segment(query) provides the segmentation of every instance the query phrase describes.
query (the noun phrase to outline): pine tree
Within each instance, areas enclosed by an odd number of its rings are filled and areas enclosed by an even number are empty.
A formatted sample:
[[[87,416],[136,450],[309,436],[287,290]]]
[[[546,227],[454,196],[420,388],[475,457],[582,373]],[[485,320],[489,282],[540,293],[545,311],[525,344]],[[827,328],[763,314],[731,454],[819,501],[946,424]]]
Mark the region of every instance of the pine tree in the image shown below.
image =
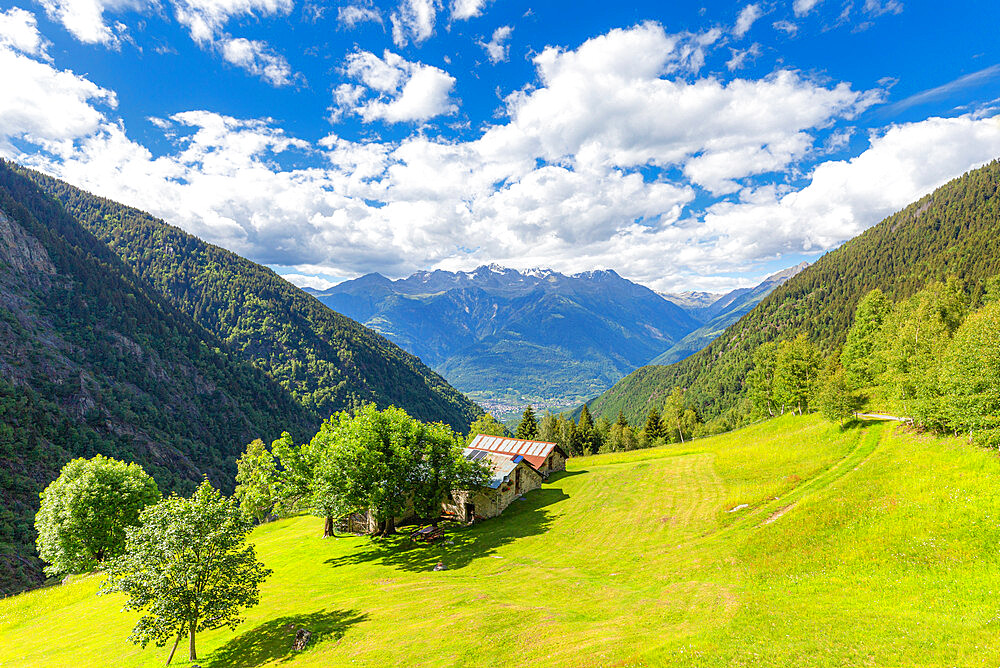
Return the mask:
[[[515,435],[518,439],[529,440],[537,440],[539,435],[539,426],[532,407],[529,403],[523,414],[522,419],[516,430]]]
[[[591,454],[596,453],[600,446],[596,437],[595,426],[593,419],[586,404],[584,403],[578,423],[576,432],[578,441],[577,446],[581,454]]]
[[[663,436],[662,430],[661,417],[655,406],[649,412],[644,429],[645,436],[649,442],[655,441]]]

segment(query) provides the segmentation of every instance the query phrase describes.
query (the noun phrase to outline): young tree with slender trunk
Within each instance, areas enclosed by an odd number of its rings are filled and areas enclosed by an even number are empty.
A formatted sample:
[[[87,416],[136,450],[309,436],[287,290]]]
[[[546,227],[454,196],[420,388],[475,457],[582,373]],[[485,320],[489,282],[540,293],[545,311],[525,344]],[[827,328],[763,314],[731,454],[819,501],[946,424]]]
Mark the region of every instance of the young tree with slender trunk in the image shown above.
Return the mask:
[[[777,344],[773,342],[766,342],[758,347],[753,355],[753,365],[746,378],[747,394],[751,405],[756,413],[773,417],[777,409],[774,384],[777,356]]]
[[[236,487],[233,495],[240,502],[240,508],[259,524],[264,522],[271,514],[276,502],[277,469],[274,456],[259,438],[249,444],[237,462]]]
[[[205,480],[189,499],[173,495],[143,510],[137,526],[129,529],[124,553],[108,564],[108,576],[100,593],[122,592],[128,596],[124,609],[143,612],[128,639],[144,647],[151,642],[161,647],[173,638],[174,643],[167,660],[168,666],[182,638],[188,637],[189,661],[197,660],[196,635],[200,631],[227,626],[233,629],[241,622],[240,610],[258,604],[260,583],[272,572],[258,561],[253,547],[244,542],[253,525],[251,519],[239,509],[235,501],[224,497]]]
[[[666,400],[662,417],[662,420],[670,432],[676,432],[679,440],[683,445],[684,442],[684,426],[685,410],[684,393],[683,389],[676,386]]]
[[[800,333],[794,340],[782,342],[778,347],[776,353],[774,380],[774,394],[777,403],[783,407],[791,407],[793,411],[801,415],[807,410],[812,399],[820,365],[820,354],[809,341],[805,333]]]
[[[839,355],[834,355],[830,357],[819,382],[819,389],[817,393],[816,402],[821,413],[828,419],[832,421],[838,421],[843,429],[846,419],[852,416],[862,406],[864,399],[853,388],[845,370],[839,361]]]

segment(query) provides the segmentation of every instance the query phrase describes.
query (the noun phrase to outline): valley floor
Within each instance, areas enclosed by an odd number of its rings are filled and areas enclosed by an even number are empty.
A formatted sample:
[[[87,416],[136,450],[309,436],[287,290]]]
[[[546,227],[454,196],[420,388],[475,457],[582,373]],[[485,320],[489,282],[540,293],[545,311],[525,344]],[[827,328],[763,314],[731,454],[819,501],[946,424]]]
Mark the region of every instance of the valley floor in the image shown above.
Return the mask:
[[[407,549],[406,538],[383,542],[353,537],[322,540],[320,518],[300,517],[265,525],[253,534],[261,559],[275,572],[263,587],[261,603],[235,632],[224,629],[199,635],[200,666],[387,666],[611,666],[945,666],[998,665],[1000,650],[1000,459],[958,441],[907,434],[895,425],[872,423],[843,431],[816,418],[784,418],[683,446],[570,460],[570,470],[513,505],[504,516],[452,535],[453,543]],[[135,617],[120,612],[121,598],[94,596],[100,575],[0,601],[0,666],[162,665],[167,649],[140,650],[125,641]],[[291,655],[293,631],[303,625],[314,633],[309,650]],[[440,560],[449,570],[431,571]]]

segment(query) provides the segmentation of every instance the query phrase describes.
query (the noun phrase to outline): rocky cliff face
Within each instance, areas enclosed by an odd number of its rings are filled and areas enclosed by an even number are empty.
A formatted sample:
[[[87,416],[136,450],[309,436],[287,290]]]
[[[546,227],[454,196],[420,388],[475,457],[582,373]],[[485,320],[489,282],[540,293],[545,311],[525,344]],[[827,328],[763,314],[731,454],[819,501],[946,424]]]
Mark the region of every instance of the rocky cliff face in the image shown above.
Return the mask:
[[[0,210],[0,261],[16,272],[28,275],[38,273],[52,275],[56,273],[55,267],[41,243],[11,219],[7,214]]]

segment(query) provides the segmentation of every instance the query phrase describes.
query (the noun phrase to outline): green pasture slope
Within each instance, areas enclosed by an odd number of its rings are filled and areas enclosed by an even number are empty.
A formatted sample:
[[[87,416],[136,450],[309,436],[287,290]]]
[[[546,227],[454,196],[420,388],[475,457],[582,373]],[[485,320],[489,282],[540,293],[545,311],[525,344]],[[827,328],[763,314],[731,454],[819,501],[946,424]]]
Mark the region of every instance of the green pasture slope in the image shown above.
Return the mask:
[[[997,666],[1000,660],[1000,459],[959,441],[908,434],[889,424],[871,424],[843,431],[814,417],[785,418],[682,446],[571,460],[570,470],[516,504],[502,517],[453,534],[454,543],[407,549],[404,537],[387,543],[356,537],[321,540],[321,519],[305,516],[265,525],[252,536],[262,558],[275,571],[262,590],[262,602],[239,628],[200,635],[201,666],[520,666]],[[162,665],[166,649],[139,650],[125,641],[134,617],[120,612],[121,598],[95,597],[100,575],[0,601],[0,666]],[[295,628],[303,625],[314,632],[312,645],[299,655],[289,652]],[[449,570],[430,570],[441,559]]]

